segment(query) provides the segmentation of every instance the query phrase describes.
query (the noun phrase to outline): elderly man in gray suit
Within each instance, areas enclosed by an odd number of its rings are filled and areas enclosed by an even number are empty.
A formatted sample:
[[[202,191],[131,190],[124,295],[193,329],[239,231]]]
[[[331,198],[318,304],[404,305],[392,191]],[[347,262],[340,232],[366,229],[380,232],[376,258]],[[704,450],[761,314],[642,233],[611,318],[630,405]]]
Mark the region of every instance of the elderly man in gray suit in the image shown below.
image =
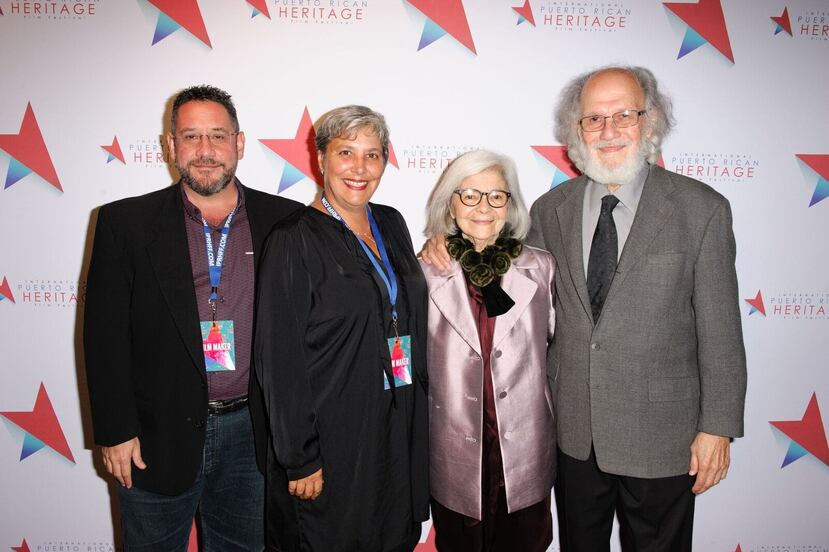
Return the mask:
[[[623,549],[639,551],[691,551],[694,498],[727,476],[731,438],[742,436],[746,376],[735,268],[735,245],[729,204],[724,197],[705,184],[657,167],[661,142],[672,126],[671,103],[660,91],[651,71],[638,67],[607,67],[578,76],[564,89],[556,113],[557,139],[568,147],[568,156],[584,174],[542,195],[531,208],[532,227],[526,243],[552,251],[556,259],[556,335],[548,354],[548,372],[554,393],[558,428],[559,470],[556,491],[561,523],[560,532],[563,552],[608,550],[614,512],[619,514]],[[442,265],[441,240],[432,239],[423,255]]]
[[[608,67],[576,77],[563,91],[556,113],[557,139],[568,147],[568,155],[584,174],[542,195],[531,208],[532,230],[527,242],[552,251],[558,262],[555,342],[549,351],[548,368],[554,390],[558,420],[559,458],[558,503],[562,511],[562,548],[568,552],[607,550],[614,510],[618,512],[624,549],[673,552],[691,549],[694,497],[724,479],[728,471],[730,439],[742,436],[746,374],[735,268],[735,245],[729,201],[705,184],[657,167],[661,142],[672,126],[671,103],[661,92],[651,71],[638,67]]]

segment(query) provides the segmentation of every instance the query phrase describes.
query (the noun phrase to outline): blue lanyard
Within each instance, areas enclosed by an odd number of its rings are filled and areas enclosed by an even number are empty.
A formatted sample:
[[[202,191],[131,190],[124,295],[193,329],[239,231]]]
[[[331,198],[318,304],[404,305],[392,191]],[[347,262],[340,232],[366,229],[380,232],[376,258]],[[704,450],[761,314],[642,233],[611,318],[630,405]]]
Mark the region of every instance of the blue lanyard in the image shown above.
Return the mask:
[[[394,326],[395,334],[397,334],[397,318],[396,303],[398,291],[398,287],[397,278],[391,263],[378,226],[370,209],[366,205],[366,210],[373,236],[374,235],[378,250],[387,272],[384,272],[373,253],[365,242],[355,233],[350,228],[347,223],[328,201],[323,192],[321,200],[322,204],[331,216],[339,221],[354,234],[378,274],[386,286],[388,291],[391,304],[392,314],[392,321]]]
[[[237,205],[229,214],[221,231],[221,235],[217,250],[214,255],[212,231],[206,220],[202,217],[204,230],[211,290],[209,301],[211,307],[214,321],[216,314],[216,302],[218,298],[218,289],[221,277],[226,246],[232,220],[238,208],[238,202]]]

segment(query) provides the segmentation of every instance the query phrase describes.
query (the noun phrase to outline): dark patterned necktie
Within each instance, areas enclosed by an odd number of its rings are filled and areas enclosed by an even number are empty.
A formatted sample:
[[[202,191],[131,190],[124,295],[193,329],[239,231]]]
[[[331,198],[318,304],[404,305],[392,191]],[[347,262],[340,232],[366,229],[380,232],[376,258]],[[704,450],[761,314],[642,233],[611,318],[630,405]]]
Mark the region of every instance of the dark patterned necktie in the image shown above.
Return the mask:
[[[592,241],[588,263],[587,284],[594,323],[598,321],[617,265],[618,249],[618,243],[617,234],[612,212],[620,200],[615,195],[607,195],[602,198],[601,210]]]

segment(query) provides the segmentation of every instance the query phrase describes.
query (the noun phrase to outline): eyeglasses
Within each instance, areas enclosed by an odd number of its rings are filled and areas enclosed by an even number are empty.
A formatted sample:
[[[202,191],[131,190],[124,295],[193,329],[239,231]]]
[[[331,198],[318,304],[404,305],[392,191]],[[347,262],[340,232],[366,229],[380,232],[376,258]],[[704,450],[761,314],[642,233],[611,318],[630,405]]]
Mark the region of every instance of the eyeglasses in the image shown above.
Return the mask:
[[[636,110],[626,109],[626,110],[615,113],[610,116],[592,115],[584,117],[579,120],[579,124],[582,130],[588,132],[595,132],[604,129],[606,124],[606,119],[612,119],[613,123],[616,128],[625,128],[637,125],[640,117],[646,114],[648,110]]]
[[[189,147],[195,147],[201,143],[203,137],[206,137],[211,146],[218,148],[226,147],[229,144],[232,137],[238,134],[238,132],[228,133],[221,131],[216,131],[206,134],[202,134],[194,132],[187,132],[179,134],[176,138],[181,141],[182,144]]]
[[[488,204],[493,208],[500,208],[505,206],[512,194],[502,190],[492,190],[485,193],[473,188],[466,189],[456,190],[452,193],[458,194],[461,202],[465,205],[471,207],[477,206],[481,201],[486,195]]]

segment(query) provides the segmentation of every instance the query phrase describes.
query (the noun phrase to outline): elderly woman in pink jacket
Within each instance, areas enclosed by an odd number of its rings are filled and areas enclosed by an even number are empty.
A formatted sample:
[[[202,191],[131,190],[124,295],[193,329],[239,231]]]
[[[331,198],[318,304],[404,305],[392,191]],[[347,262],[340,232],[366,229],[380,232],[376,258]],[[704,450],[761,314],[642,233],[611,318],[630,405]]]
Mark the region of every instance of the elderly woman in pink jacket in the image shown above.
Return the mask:
[[[446,236],[448,252],[453,259],[449,272],[421,262],[429,288],[427,353],[429,384],[430,450],[430,485],[438,551],[545,551],[552,540],[550,494],[555,475],[556,451],[553,408],[545,367],[546,353],[554,330],[553,289],[555,262],[550,253],[520,243],[529,229],[529,217],[519,190],[515,166],[511,158],[479,149],[459,156],[445,170],[431,194],[427,208],[427,236]]]

